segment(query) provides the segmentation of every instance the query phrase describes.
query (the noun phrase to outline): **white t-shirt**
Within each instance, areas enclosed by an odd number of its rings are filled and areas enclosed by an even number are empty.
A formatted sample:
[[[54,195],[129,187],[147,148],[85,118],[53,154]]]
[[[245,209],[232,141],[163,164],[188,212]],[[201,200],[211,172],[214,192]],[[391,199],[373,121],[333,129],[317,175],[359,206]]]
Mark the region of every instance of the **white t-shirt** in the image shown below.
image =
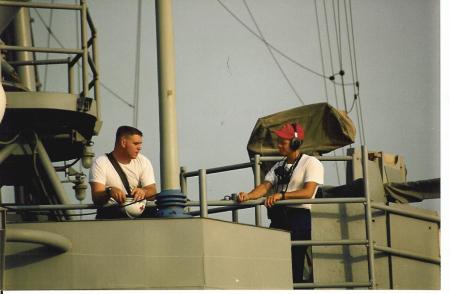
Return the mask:
[[[306,182],[314,182],[321,186],[324,181],[324,169],[322,164],[319,160],[312,156],[306,155],[308,154],[303,154],[295,169],[294,170],[286,191],[289,192],[297,190],[302,189]],[[283,160],[276,163],[266,175],[264,180],[270,182],[274,186],[276,186],[278,180],[275,174],[275,169],[283,165],[284,161]],[[311,204],[300,204],[298,205],[288,205],[291,207],[311,209]],[[277,188],[277,193],[285,190],[285,185],[279,185]],[[291,168],[292,164],[286,164],[285,168],[288,170]],[[317,186],[312,197],[314,200],[318,187]]]
[[[129,183],[131,191],[132,190],[137,187],[144,187],[155,183],[154,171],[151,163],[143,154],[138,154],[137,158],[131,160],[129,164],[123,164],[118,162],[125,174]],[[96,158],[90,170],[89,179],[90,182],[95,182],[100,183],[108,187],[117,187],[122,189],[126,193],[127,193],[124,185],[119,175],[106,155],[102,155]],[[116,202],[112,198],[108,202]]]

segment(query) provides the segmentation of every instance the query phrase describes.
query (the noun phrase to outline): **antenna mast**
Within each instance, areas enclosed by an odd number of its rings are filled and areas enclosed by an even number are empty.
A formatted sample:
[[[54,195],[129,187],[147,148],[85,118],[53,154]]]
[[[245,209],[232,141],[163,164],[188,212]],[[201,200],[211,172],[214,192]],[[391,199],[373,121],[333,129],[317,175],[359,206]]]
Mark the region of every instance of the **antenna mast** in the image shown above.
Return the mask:
[[[176,102],[175,83],[175,73],[173,37],[172,10],[172,0],[155,0],[157,38],[158,70],[159,102],[160,143],[161,190],[180,190],[179,173],[178,145],[177,138]]]

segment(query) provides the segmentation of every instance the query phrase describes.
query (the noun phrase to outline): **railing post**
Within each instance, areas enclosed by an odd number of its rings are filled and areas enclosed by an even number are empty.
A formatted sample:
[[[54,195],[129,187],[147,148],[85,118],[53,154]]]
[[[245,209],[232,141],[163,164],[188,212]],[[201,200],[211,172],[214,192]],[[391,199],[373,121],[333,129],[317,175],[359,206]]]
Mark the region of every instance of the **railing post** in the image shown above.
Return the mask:
[[[232,210],[232,222],[234,223],[238,223],[239,221],[238,210]]]
[[[371,203],[368,176],[369,178],[368,169],[368,153],[366,145],[362,145],[361,150],[362,156],[362,160],[364,187],[364,195],[366,200],[365,205],[366,229],[366,237],[368,241],[367,249],[368,257],[368,266],[370,285],[371,283],[370,289],[376,289],[376,285],[374,267],[374,243],[372,235],[372,222]]]
[[[68,65],[67,63],[68,69],[68,90],[70,94],[75,94],[75,88],[74,83],[75,85],[74,76],[75,76],[74,71],[74,66],[71,64],[70,57],[68,59]]]
[[[259,185],[260,183],[260,177],[261,173],[260,166],[260,156],[259,154],[255,154],[254,161],[254,185],[255,187]],[[257,226],[261,226],[261,207],[260,205],[256,205],[255,208],[255,225]]]
[[[180,185],[181,193],[186,196],[186,199],[189,200],[187,197],[188,190],[187,189],[187,178],[185,177],[186,169],[187,171],[186,167],[182,166],[180,168]],[[191,210],[189,206],[187,206],[185,210],[187,214],[188,213],[191,211]]]
[[[88,96],[88,59],[87,30],[86,25],[87,17],[87,13],[86,0],[80,0],[81,10],[81,18],[80,16],[81,22],[81,43],[83,52],[82,55],[82,80],[83,96],[79,98],[81,99],[84,104],[84,98]],[[83,110],[84,105],[81,105],[81,110]]]
[[[92,35],[92,55],[96,70],[96,73],[93,78],[94,80],[94,97],[96,102],[97,108],[97,120],[101,121],[102,120],[101,113],[102,101],[100,93],[100,89],[99,70],[98,54],[97,37],[97,33],[95,30]]]
[[[206,170],[204,169],[200,169],[199,172],[199,184],[200,204],[200,209],[201,217],[203,218],[207,218],[208,216],[208,209],[206,191]]]
[[[187,195],[187,180],[185,176],[184,175],[186,172],[186,167],[182,166],[180,168],[180,184],[181,192],[185,195]]]
[[[237,223],[239,222],[238,210],[236,209],[234,210],[232,210],[232,222]],[[237,201],[237,199],[238,195],[236,194],[232,194],[231,197],[233,201]]]

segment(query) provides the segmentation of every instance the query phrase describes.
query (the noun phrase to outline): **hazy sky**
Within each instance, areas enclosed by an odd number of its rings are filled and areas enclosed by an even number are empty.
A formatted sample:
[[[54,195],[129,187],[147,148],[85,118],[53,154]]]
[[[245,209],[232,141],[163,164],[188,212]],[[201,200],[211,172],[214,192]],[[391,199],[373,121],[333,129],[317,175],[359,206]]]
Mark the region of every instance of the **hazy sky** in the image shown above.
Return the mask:
[[[324,79],[298,66],[276,52],[272,51],[279,65],[274,60],[266,45],[239,22],[217,0],[173,0],[176,65],[176,87],[180,165],[186,166],[189,171],[249,161],[245,146],[258,117],[306,104],[328,101],[343,110],[343,96],[341,88],[334,89],[330,81],[324,88]],[[359,0],[351,2],[356,53],[356,61],[366,142],[370,150],[398,154],[405,157],[409,180],[419,180],[440,177],[440,60],[439,1],[407,0]],[[133,104],[136,91],[136,49],[138,0],[116,1],[96,0],[87,2],[98,31],[101,82],[128,103],[124,103],[103,87],[100,92],[103,100],[103,127],[99,136],[94,138],[96,155],[112,150],[115,131],[120,124],[133,124]],[[324,5],[327,11],[334,72],[339,70],[332,1],[316,1],[321,39],[320,44],[314,1],[282,0],[221,0],[251,30],[257,33],[259,28],[267,42],[298,63],[322,74],[321,47],[326,68],[325,75],[331,74]],[[159,137],[156,44],[154,1],[143,0],[140,56],[138,126],[144,133],[144,154],[151,159],[155,168],[159,191]],[[251,189],[253,181],[252,171],[248,170],[208,176],[208,199],[219,199],[228,194]],[[65,47],[75,46],[74,13],[57,11],[53,13],[52,30]],[[346,82],[352,81],[347,34],[344,19],[344,1],[338,9],[335,5],[335,15],[341,14],[341,44]],[[65,90],[65,75],[49,72],[47,78],[47,90]],[[35,21],[36,42],[39,47],[47,44],[47,34],[33,10]],[[335,166],[327,164],[325,182],[330,185],[338,184]],[[198,181],[194,178],[189,181],[189,198],[197,199]],[[353,86],[345,88],[348,108],[353,100]],[[44,20],[50,23],[50,16],[47,10],[38,10]],[[425,205],[439,210],[439,201],[433,201]],[[357,128],[356,108],[350,114]],[[340,182],[344,181],[343,164],[340,168]],[[245,220],[251,222],[253,217],[251,212],[246,214]],[[52,38],[51,46],[60,47]],[[41,79],[45,76],[41,67]],[[361,142],[358,133],[357,146]]]

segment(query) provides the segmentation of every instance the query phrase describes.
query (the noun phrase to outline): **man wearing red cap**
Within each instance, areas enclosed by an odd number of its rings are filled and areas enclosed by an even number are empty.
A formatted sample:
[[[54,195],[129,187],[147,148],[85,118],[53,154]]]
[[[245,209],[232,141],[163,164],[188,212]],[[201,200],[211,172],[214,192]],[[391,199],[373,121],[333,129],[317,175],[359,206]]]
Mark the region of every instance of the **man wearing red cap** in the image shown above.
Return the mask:
[[[248,193],[242,192],[238,193],[238,201],[243,202],[260,198],[267,194],[273,188],[273,194],[266,195],[265,205],[268,209],[268,215],[271,220],[270,227],[290,231],[292,240],[311,240],[311,213],[310,215],[311,204],[302,204],[285,206],[273,205],[280,200],[309,199],[314,198],[319,185],[323,184],[324,172],[323,166],[320,161],[313,157],[302,153],[300,147],[303,142],[304,136],[304,132],[300,124],[285,123],[279,130],[272,131],[277,135],[277,145],[280,155],[285,156],[285,159],[276,163],[266,175],[264,182],[256,187]],[[303,276],[304,260],[307,246],[292,246],[292,260],[293,282],[298,283],[303,282]]]

